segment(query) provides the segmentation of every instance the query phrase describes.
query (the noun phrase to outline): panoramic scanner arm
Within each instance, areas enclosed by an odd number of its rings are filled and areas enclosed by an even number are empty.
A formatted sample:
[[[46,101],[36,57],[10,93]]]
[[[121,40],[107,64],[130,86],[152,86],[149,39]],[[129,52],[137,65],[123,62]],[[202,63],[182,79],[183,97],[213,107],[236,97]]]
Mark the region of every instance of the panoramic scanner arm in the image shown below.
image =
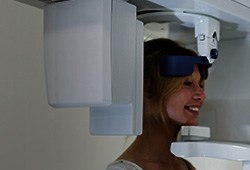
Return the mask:
[[[220,30],[220,25],[219,21],[211,17],[205,16],[199,16],[199,17],[195,19],[195,24],[194,22],[195,28],[195,37],[197,40],[197,44],[199,55],[206,56],[207,56],[208,59],[210,63],[213,63],[216,58],[218,57],[218,45]]]

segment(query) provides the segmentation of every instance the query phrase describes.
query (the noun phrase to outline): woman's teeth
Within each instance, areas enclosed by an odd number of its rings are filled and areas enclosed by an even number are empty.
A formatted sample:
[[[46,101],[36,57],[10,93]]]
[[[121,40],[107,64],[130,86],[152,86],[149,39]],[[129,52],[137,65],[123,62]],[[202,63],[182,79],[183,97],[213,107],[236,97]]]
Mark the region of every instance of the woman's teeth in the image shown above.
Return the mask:
[[[188,110],[198,112],[199,111],[199,107],[186,107]]]

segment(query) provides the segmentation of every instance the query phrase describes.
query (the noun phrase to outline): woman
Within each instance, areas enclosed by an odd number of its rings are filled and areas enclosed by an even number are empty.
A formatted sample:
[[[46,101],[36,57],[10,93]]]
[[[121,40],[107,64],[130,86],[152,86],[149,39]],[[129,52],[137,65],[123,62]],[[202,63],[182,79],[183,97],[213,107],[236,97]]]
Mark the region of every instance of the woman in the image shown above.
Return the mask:
[[[176,141],[177,135],[182,125],[197,125],[199,112],[205,98],[204,85],[204,81],[207,77],[207,68],[210,66],[206,58],[199,56],[194,52],[181,46],[177,43],[168,39],[155,39],[145,43],[144,48],[144,87],[143,116],[143,131],[142,135],[138,136],[129,148],[114,162],[107,167],[108,170],[182,170],[195,169],[188,161],[177,157],[170,152],[171,143]]]

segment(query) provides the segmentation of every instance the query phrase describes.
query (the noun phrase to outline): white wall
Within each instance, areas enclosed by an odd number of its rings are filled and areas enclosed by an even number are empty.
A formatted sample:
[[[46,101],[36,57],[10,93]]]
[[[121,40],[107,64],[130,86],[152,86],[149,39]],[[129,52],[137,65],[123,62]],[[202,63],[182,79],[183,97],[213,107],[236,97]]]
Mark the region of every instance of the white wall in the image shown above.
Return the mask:
[[[22,4],[13,0],[0,0],[0,169],[9,170],[97,170],[104,169],[106,165],[118,156],[122,151],[124,143],[124,137],[97,137],[89,135],[89,117],[87,108],[75,109],[54,109],[48,106],[46,96],[44,68],[43,47],[43,11],[39,9]]]

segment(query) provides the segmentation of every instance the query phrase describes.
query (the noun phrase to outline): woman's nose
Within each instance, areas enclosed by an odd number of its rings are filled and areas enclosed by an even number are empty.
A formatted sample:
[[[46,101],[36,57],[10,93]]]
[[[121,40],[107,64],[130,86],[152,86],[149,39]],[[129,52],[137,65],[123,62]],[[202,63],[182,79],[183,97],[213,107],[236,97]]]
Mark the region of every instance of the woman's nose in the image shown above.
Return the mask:
[[[196,88],[193,98],[196,100],[203,101],[204,101],[204,100],[206,96],[205,91],[204,93],[204,89],[199,86]]]

